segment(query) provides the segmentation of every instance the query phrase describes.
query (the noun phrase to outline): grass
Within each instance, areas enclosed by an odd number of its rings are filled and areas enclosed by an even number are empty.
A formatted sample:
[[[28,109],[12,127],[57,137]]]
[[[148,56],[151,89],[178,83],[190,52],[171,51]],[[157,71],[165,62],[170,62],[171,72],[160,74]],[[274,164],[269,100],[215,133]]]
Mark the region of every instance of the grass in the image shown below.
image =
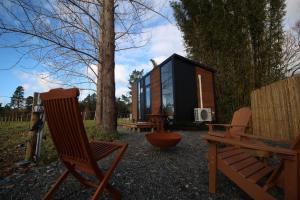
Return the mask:
[[[24,159],[25,155],[25,149],[26,143],[30,138],[27,133],[30,129],[30,125],[29,122],[13,122],[9,123],[4,123],[0,124],[0,176],[3,176],[5,173],[3,169],[7,168],[12,168],[14,164],[19,161]],[[52,141],[49,131],[47,127],[45,127],[44,132],[44,138],[42,142],[41,154],[41,158],[38,164],[49,164],[57,159],[57,154]],[[118,134],[103,134],[96,126],[95,121],[91,120],[87,120],[83,122],[89,139],[108,140],[118,139]],[[118,124],[122,122],[122,120],[118,120]]]
[[[127,118],[118,118],[117,121],[118,126],[119,125],[130,122],[131,121]]]

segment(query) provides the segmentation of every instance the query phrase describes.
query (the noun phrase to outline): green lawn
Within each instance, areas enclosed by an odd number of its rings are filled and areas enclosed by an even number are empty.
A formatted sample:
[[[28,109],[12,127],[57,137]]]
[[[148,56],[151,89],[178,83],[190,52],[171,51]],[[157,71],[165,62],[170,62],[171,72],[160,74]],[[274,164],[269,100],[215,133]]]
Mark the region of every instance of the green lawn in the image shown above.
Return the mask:
[[[20,145],[26,145],[26,141],[28,141],[29,137],[27,133],[30,129],[29,122],[13,122],[11,123],[4,123],[0,124],[0,167],[1,171],[0,172],[0,176],[2,176],[4,172],[2,171],[6,168],[11,168],[16,162],[24,159],[25,155],[25,148]],[[47,164],[57,159],[57,155],[52,142],[50,134],[46,126],[45,128],[44,135],[45,137],[42,142],[41,158],[38,164]],[[105,136],[99,131],[98,132],[93,119],[84,121],[86,131],[88,135],[89,139],[100,139],[107,140],[116,139],[117,135],[113,135],[109,137]],[[118,125],[120,121],[122,121],[118,120]]]

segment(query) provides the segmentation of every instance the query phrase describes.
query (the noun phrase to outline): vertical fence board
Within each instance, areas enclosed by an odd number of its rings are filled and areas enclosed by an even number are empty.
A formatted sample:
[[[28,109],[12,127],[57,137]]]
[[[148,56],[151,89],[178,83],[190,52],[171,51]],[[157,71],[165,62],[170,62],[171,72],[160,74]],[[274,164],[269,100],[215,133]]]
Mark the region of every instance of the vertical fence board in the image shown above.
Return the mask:
[[[272,138],[285,139],[291,140],[300,134],[300,76],[298,75],[269,85],[256,90],[251,93],[251,101],[253,133],[255,135],[267,137]]]

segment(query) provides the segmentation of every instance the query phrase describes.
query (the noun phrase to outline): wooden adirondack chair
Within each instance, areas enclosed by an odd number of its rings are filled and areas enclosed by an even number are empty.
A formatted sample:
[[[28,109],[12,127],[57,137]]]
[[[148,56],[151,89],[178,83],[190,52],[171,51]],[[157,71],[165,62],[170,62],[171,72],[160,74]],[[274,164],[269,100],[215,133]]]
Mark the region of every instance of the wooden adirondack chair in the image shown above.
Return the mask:
[[[209,192],[214,193],[216,192],[216,172],[219,170],[237,184],[237,185],[254,199],[264,200],[277,199],[268,192],[270,188],[277,185],[283,189],[286,200],[300,200],[300,134],[298,137],[293,143],[289,149],[285,148],[273,147],[266,144],[262,145],[255,143],[250,143],[228,138],[208,134],[203,137],[209,144],[208,158],[209,164]],[[278,167],[271,166],[251,155],[245,149],[270,152],[272,154],[277,154],[281,161]],[[223,148],[218,148],[218,144],[225,144],[229,146]]]
[[[268,139],[266,138],[262,138],[252,137],[252,135],[246,134],[245,133],[249,125],[249,121],[251,120],[251,109],[248,107],[243,107],[234,112],[232,119],[231,124],[206,124],[209,126],[209,130],[208,134],[213,135],[220,137],[223,137],[235,139],[254,144],[255,143],[257,144],[264,145],[263,141],[258,139]],[[271,156],[270,152],[254,150],[249,150],[248,148],[248,153],[250,153],[255,156],[263,159],[267,158]],[[213,128],[213,127],[217,126],[222,126],[226,128],[226,131],[223,133],[218,132],[220,131],[215,132]]]
[[[83,185],[96,188],[96,191],[92,197],[92,199],[97,199],[102,191],[105,189],[111,193],[115,199],[120,199],[121,195],[120,192],[111,186],[108,181],[123,155],[127,147],[127,144],[119,144],[111,142],[95,141],[89,142],[84,127],[81,114],[80,114],[78,102],[77,98],[79,94],[79,90],[75,88],[71,89],[62,89],[60,88],[51,90],[48,92],[40,94],[44,107],[48,126],[55,146],[61,162],[65,165],[66,169],[44,197],[44,199],[51,199],[51,198],[55,191],[66,177],[70,173],[82,183]],[[97,161],[111,154],[116,151],[117,151],[109,169],[105,172],[101,171],[97,163]],[[90,181],[84,178],[80,175],[80,171],[88,174],[95,175],[98,180],[97,182]]]
[[[207,124],[209,128],[209,134],[221,136],[228,137],[240,138],[240,134],[244,134],[246,131],[246,130],[248,127],[249,122],[251,118],[251,109],[248,107],[243,107],[238,110],[234,112],[232,119],[230,124]],[[219,132],[214,131],[214,127],[221,126],[226,128],[226,130],[224,133],[220,134],[220,132]]]

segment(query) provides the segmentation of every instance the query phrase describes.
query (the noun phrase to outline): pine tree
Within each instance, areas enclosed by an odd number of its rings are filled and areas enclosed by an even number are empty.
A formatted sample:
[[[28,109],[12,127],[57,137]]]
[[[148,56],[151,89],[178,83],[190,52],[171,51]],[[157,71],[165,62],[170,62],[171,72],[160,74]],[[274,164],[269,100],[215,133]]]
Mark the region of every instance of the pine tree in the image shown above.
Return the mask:
[[[32,96],[28,96],[25,100],[25,106],[26,110],[31,111],[32,110],[33,98]]]
[[[244,0],[221,1],[217,0],[183,0],[171,3],[177,23],[183,34],[187,52],[189,57],[200,62],[213,66],[217,69],[216,78],[216,97],[220,121],[227,121],[231,118],[233,111],[239,107],[250,104],[250,93],[252,90],[279,79],[283,77],[283,73],[280,69],[282,54],[281,48],[283,40],[282,21],[284,14],[285,5],[283,0],[262,0],[258,1]]]
[[[139,71],[137,70],[133,70],[129,76],[128,83],[129,81],[129,87],[128,85],[129,91],[129,97],[131,100],[131,94],[132,88],[134,83],[141,78],[142,78],[143,74],[143,70]]]
[[[15,91],[11,98],[10,107],[13,108],[19,109],[23,108],[24,104],[24,88],[22,86],[18,86]]]

